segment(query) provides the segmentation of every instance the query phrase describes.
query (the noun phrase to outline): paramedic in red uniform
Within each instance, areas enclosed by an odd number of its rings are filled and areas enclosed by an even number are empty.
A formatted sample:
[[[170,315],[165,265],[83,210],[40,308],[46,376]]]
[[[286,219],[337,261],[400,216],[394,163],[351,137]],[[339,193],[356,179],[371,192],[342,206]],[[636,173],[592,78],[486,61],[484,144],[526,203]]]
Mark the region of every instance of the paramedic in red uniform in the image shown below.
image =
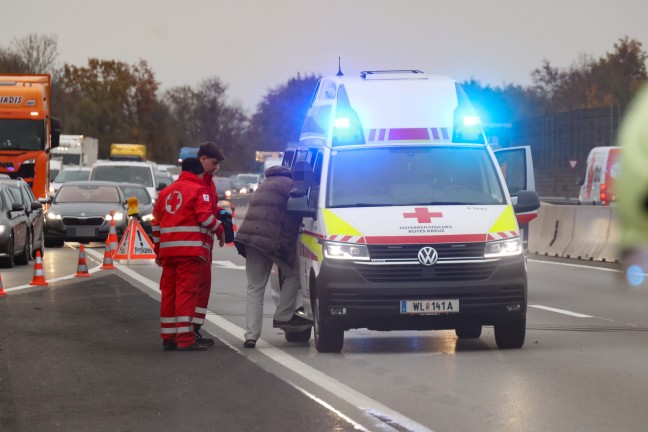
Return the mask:
[[[202,265],[199,274],[199,286],[198,299],[192,321],[196,337],[196,342],[202,345],[209,346],[214,345],[214,340],[203,336],[200,331],[204,321],[207,310],[211,289],[211,281],[212,277],[211,273],[212,251],[214,243],[214,236],[210,233],[205,235],[209,253],[208,261]],[[197,156],[201,163],[204,170],[202,179],[209,195],[212,211],[215,217],[218,217],[219,213],[224,212],[229,213],[218,205],[218,197],[216,188],[213,179],[214,174],[218,171],[219,165],[225,158],[221,150],[215,143],[210,142],[206,142],[200,145]],[[220,247],[224,246],[224,234],[223,227],[219,224],[216,234]]]
[[[198,158],[186,158],[182,163],[182,172],[177,181],[160,192],[153,213],[152,229],[156,255],[156,260],[163,268],[160,285],[162,295],[160,312],[161,332],[164,350],[193,351],[203,351],[208,348],[196,342],[192,320],[197,303],[200,272],[210,257],[205,232],[216,233],[219,224],[213,212],[210,197],[200,176],[204,170]]]

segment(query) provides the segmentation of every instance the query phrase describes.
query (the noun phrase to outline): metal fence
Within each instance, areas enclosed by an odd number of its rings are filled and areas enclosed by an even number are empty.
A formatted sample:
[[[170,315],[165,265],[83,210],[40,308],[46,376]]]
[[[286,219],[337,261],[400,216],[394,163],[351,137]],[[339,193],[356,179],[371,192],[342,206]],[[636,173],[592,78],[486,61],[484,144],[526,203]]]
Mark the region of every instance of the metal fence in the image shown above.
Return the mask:
[[[516,146],[527,145],[531,146],[535,167],[536,187],[541,197],[578,197],[581,180],[584,176],[587,156],[593,147],[616,145],[619,124],[623,111],[622,107],[614,106],[607,108],[595,108],[554,114],[513,123],[509,131],[510,136],[499,140],[507,146]],[[569,161],[576,164],[573,168]]]

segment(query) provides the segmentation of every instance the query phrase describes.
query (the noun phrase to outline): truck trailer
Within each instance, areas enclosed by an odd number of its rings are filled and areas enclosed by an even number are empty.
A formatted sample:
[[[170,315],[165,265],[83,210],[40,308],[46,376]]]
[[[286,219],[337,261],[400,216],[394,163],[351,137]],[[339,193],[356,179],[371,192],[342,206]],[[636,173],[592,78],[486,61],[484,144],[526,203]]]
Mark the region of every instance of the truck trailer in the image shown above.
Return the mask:
[[[52,150],[51,155],[52,159],[58,159],[62,160],[63,165],[72,165],[86,167],[91,167],[98,158],[98,139],[82,135],[61,135],[59,147]]]

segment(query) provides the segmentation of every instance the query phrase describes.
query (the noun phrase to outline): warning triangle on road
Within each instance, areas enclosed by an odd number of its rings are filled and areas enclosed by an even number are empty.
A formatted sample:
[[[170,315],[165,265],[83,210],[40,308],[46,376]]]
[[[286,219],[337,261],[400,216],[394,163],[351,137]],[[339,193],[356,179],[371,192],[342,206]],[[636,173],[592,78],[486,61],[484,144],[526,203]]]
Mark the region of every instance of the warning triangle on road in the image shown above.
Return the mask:
[[[128,227],[121,240],[113,257],[113,259],[119,260],[124,259],[130,260],[133,259],[155,259],[154,246],[141,225],[136,218],[131,218]]]

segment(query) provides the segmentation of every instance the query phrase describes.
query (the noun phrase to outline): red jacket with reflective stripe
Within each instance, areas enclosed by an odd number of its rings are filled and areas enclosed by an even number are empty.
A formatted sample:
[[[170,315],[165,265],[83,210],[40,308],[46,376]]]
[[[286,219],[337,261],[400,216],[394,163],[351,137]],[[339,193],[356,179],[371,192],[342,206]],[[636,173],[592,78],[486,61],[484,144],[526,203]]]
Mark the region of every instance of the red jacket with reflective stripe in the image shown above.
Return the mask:
[[[176,182],[159,192],[153,214],[152,228],[156,254],[160,258],[179,256],[196,256],[210,259],[210,246],[206,241],[207,234],[215,234],[219,225],[214,214],[209,194],[202,179],[196,175],[189,172],[183,171]]]

